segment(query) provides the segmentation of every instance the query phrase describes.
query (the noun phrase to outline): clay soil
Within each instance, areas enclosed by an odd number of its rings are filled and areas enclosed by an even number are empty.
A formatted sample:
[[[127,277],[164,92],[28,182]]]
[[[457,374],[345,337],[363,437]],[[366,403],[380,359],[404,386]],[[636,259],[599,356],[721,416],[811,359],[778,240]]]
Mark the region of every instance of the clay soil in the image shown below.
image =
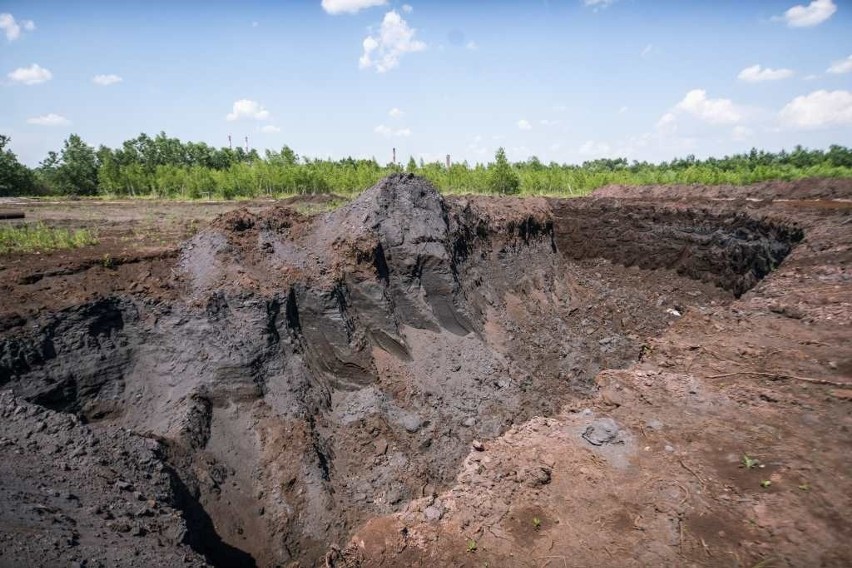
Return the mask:
[[[24,210],[29,220],[98,230],[100,244],[72,251],[0,257],[0,566],[743,566],[852,566],[852,414],[852,180],[807,180],[740,187],[609,187],[581,199],[441,197],[422,179],[396,175],[335,211],[316,214],[325,201],[178,204],[158,202],[0,203],[0,210]]]

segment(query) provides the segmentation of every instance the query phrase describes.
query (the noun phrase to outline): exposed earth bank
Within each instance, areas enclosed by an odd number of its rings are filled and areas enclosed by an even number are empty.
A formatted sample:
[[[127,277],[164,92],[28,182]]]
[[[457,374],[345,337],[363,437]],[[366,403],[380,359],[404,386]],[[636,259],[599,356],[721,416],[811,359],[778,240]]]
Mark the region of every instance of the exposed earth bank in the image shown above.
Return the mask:
[[[850,273],[852,181],[810,180],[745,188],[741,198],[717,188],[606,188],[588,199],[442,197],[422,178],[391,176],[341,209],[308,218],[283,205],[226,212],[176,249],[161,249],[114,264],[78,261],[72,269],[50,269],[50,258],[0,271],[0,378],[3,437],[0,441],[0,565],[68,564],[172,566],[178,559],[189,564],[283,566],[465,565],[476,566],[695,565],[849,565],[851,396]]]

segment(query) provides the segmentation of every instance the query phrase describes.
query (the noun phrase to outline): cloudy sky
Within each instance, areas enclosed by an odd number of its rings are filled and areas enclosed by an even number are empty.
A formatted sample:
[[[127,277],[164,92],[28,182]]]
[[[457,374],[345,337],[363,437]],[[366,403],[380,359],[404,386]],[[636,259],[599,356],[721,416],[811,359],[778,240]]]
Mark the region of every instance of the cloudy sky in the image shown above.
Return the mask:
[[[502,145],[514,161],[534,155],[545,161],[576,162],[604,156],[656,161],[689,154],[718,156],[757,147],[774,151],[799,145],[822,148],[834,143],[852,146],[852,2],[837,0],[535,0],[408,0],[293,0],[184,2],[128,0],[123,2],[0,0],[0,132],[12,136],[12,150],[32,166],[74,132],[91,144],[117,145],[143,131],[226,146],[228,135],[262,149],[289,145],[301,154],[317,157],[373,156],[385,163],[396,146],[401,157],[485,161]]]

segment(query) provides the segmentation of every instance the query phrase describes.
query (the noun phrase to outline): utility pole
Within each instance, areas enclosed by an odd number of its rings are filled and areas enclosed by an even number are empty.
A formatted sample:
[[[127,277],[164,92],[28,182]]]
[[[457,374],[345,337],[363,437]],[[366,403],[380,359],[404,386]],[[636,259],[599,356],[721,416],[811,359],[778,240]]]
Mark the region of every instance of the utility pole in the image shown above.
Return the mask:
[[[248,136],[245,136],[245,151],[247,155],[249,152],[249,140]]]
[[[447,154],[446,157],[446,165],[448,170],[450,169],[451,165],[451,158],[450,154]]]
[[[396,150],[395,146],[392,150],[392,162],[395,166],[397,162],[396,157]]]
[[[233,150],[232,141],[232,137],[230,133],[228,136],[229,148],[229,150]]]

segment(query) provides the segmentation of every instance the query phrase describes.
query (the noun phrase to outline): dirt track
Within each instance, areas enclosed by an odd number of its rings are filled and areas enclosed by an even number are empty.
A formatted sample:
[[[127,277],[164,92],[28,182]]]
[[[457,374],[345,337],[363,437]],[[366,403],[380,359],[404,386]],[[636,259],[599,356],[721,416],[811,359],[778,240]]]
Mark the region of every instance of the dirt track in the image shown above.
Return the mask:
[[[47,546],[51,565],[86,560],[89,565],[173,565],[173,556],[215,565],[416,565],[525,566],[656,565],[755,566],[849,565],[850,404],[852,365],[849,276],[852,181],[823,180],[733,188],[609,188],[578,200],[441,198],[423,181],[403,176],[381,183],[344,208],[310,218],[283,207],[231,210],[178,247],[183,231],[142,248],[116,236],[89,251],[0,259],[0,386],[15,393],[4,395],[4,421],[0,565],[27,565]],[[62,424],[67,412],[89,424],[69,427],[66,443],[42,438],[43,424]],[[118,461],[129,434],[150,447],[144,461]],[[152,513],[135,515],[132,493],[113,482],[119,475],[151,502]],[[60,460],[83,440],[100,439],[101,463],[85,454]]]

